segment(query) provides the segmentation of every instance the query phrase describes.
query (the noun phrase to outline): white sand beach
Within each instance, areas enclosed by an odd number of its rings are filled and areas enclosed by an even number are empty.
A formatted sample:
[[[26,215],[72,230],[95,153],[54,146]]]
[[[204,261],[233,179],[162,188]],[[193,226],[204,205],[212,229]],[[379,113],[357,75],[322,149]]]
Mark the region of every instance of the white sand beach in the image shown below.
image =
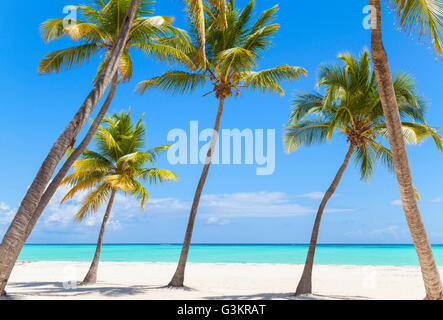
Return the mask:
[[[186,278],[187,289],[170,289],[164,287],[168,282],[175,269],[176,263],[101,262],[100,266],[98,284],[89,287],[76,286],[75,280],[80,281],[89,267],[89,262],[18,262],[7,288],[10,299],[143,299],[162,300],[185,299],[195,300],[204,299],[295,299],[292,295],[302,271],[302,265],[276,264],[197,263],[189,263]],[[298,299],[423,299],[425,294],[419,267],[380,266],[317,265],[314,269],[313,284],[314,296],[296,298]]]

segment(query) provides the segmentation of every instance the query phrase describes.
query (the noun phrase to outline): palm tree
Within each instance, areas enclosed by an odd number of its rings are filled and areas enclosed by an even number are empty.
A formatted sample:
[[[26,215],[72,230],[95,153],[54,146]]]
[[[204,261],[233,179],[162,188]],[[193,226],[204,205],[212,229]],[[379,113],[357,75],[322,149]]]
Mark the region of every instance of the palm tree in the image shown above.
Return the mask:
[[[217,140],[225,100],[234,94],[239,96],[241,88],[248,88],[265,93],[269,92],[285,94],[280,84],[283,80],[292,80],[306,74],[306,70],[300,67],[283,65],[270,69],[259,71],[253,71],[263,51],[271,46],[273,35],[279,30],[279,25],[272,22],[276,16],[278,9],[278,5],[266,10],[253,22],[253,11],[256,0],[252,0],[243,10],[236,10],[234,1],[230,1],[223,11],[209,2],[203,6],[207,16],[205,24],[206,38],[206,62],[203,68],[200,64],[198,70],[194,72],[183,71],[179,70],[169,71],[161,75],[142,82],[138,86],[137,91],[142,92],[149,88],[156,87],[174,94],[178,93],[182,94],[194,91],[197,87],[202,86],[208,81],[213,85],[213,90],[206,94],[214,93],[219,102],[213,133],[203,170],[194,197],[184,241],[177,269],[169,285],[175,287],[183,287],[185,269],[197,211],[201,195],[209,170]],[[175,45],[191,57],[195,57],[200,46],[194,46],[191,42],[175,41]],[[220,21],[226,19],[220,16],[226,15],[227,28],[220,28]]]
[[[401,198],[406,218],[418,256],[425,287],[427,299],[443,299],[443,289],[441,279],[423,221],[415,198],[411,171],[404,139],[402,137],[401,122],[391,75],[387,54],[382,42],[381,5],[381,0],[368,0],[371,7],[371,52],[381,100],[389,135],[389,140],[395,165]],[[428,0],[424,1],[414,0],[390,0],[389,3],[397,15],[400,27],[407,32],[417,31],[419,37],[428,36],[438,55],[443,53],[442,39],[443,29],[443,2],[439,0]]]
[[[155,165],[160,152],[168,149],[171,145],[162,145],[147,151],[143,151],[146,143],[145,138],[145,126],[142,121],[143,115],[135,124],[131,120],[130,111],[117,113],[112,116],[107,116],[103,121],[107,126],[100,126],[95,136],[95,143],[98,151],[88,150],[84,151],[81,158],[74,163],[74,172],[66,177],[61,184],[70,185],[71,189],[62,200],[62,204],[69,200],[79,191],[90,190],[83,200],[81,207],[76,215],[76,220],[80,221],[89,215],[95,213],[104,202],[108,203],[102,223],[94,257],[83,284],[96,284],[97,272],[105,228],[110,216],[112,206],[117,192],[121,191],[134,196],[139,200],[143,211],[150,196],[150,194],[139,180],[148,180],[150,184],[162,183],[166,181],[177,181],[177,175],[170,170],[154,168],[147,168],[146,165]]]
[[[119,62],[124,50],[124,46],[132,24],[141,0],[132,0],[122,25],[114,48],[109,56],[108,61],[101,74],[95,83],[92,89],[75,115],[61,134],[57,139],[43,162],[38,172],[21,203],[18,210],[3,239],[0,248],[0,295],[6,295],[5,289],[13,268],[23,246],[26,241],[29,234],[28,227],[30,221],[34,216],[35,211],[59,162],[73,142],[87,120],[90,114],[103,96],[111,81],[118,67]]]
[[[302,276],[296,291],[296,295],[312,294],[312,272],[317,241],[321,220],[326,204],[335,191],[352,157],[361,172],[361,179],[371,180],[377,161],[382,162],[389,170],[394,171],[391,151],[382,144],[380,140],[387,137],[387,127],[383,115],[383,110],[375,76],[371,69],[369,52],[365,49],[357,59],[348,53],[338,55],[344,64],[325,65],[321,67],[318,82],[318,87],[325,87],[325,93],[299,93],[294,101],[290,121],[287,126],[284,138],[286,147],[289,152],[295,151],[302,145],[310,146],[314,143],[323,143],[328,140],[332,139],[334,132],[347,136],[348,149],[344,160],[330,186],[324,195],[317,212],[312,233],[308,252]],[[436,128],[428,126],[424,120],[425,101],[423,97],[417,94],[413,78],[404,72],[394,74],[393,86],[399,108],[399,113],[402,119],[402,135],[408,144],[416,144],[421,142],[427,137],[433,137],[439,151],[443,151],[443,142]]]

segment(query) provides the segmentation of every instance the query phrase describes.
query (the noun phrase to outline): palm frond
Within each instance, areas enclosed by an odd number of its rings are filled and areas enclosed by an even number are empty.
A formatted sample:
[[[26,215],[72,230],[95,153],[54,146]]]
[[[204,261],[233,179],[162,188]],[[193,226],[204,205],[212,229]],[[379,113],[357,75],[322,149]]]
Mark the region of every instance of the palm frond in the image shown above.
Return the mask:
[[[303,145],[310,146],[313,144],[320,144],[331,138],[328,135],[330,123],[320,118],[316,119],[299,121],[294,124],[287,125],[285,129],[284,140],[285,147],[287,152],[291,152],[295,151]]]
[[[86,215],[91,214],[97,211],[102,204],[109,198],[112,187],[107,183],[102,183],[93,190],[87,194],[87,196],[83,199],[81,207],[75,216],[76,221],[80,221],[84,219]]]
[[[245,73],[243,77],[246,86],[251,88],[254,90],[259,90],[265,93],[268,91],[282,95],[284,94],[284,90],[281,88],[280,83],[287,80],[293,80],[297,79],[302,75],[306,75],[307,71],[303,68],[294,66],[282,65],[277,67],[257,72],[250,71]]]
[[[196,67],[192,61],[189,57],[183,50],[170,45],[163,44],[159,43],[148,43],[142,42],[144,43],[135,43],[131,45],[136,47],[143,51],[146,55],[150,56],[154,56],[156,58],[161,61],[165,61],[169,63],[176,63],[181,64],[190,68],[194,70]]]
[[[375,168],[377,161],[377,153],[371,148],[370,148],[368,144],[362,144],[358,145],[353,155],[354,157],[355,163],[359,168],[361,175],[361,180],[368,180],[368,181],[372,179]]]
[[[158,183],[162,184],[167,181],[177,181],[178,179],[178,175],[171,171],[170,170],[153,168],[143,170],[142,175],[143,179],[148,179],[150,184],[156,184]]]
[[[100,184],[105,176],[105,172],[91,172],[84,176],[79,179],[75,173],[67,176],[62,180],[61,185],[65,184],[67,185],[71,185],[72,187],[60,202],[63,203],[74,197],[74,195],[80,191],[86,190],[91,188],[98,184]]]
[[[137,92],[143,93],[149,88],[158,88],[162,90],[170,92],[173,94],[182,94],[194,91],[197,87],[205,85],[206,80],[206,76],[201,74],[192,73],[180,71],[169,71],[161,75],[139,83],[136,89]]]
[[[47,54],[41,61],[38,69],[39,73],[43,73],[58,72],[62,70],[67,70],[71,69],[74,65],[78,65],[83,63],[88,60],[93,56],[99,51],[99,47],[94,43],[90,44],[86,44],[72,47],[60,50],[53,51]]]
[[[128,49],[125,49],[121,57],[119,64],[119,69],[121,74],[120,77],[120,81],[125,81],[125,82],[129,81],[132,77],[133,71],[133,63]]]
[[[434,47],[438,55],[443,54],[442,38],[443,34],[443,2],[440,0],[390,0],[390,4],[396,12],[399,25],[407,32],[415,32],[418,36],[420,38],[427,36]]]
[[[235,72],[240,72],[249,70],[256,65],[255,56],[254,52],[241,47],[233,47],[220,52],[215,59],[214,63],[223,75],[227,75],[232,69]]]
[[[146,204],[150,197],[150,194],[146,188],[140,183],[134,179],[133,183],[134,187],[134,189],[130,191],[131,196],[132,195],[135,195],[138,201],[140,201],[140,203],[142,210],[145,210]]]

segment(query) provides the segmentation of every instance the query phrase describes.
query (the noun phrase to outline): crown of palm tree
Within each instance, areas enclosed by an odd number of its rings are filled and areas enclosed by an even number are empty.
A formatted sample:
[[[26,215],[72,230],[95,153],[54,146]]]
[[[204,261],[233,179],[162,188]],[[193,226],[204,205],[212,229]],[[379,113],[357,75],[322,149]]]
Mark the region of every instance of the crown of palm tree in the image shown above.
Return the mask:
[[[380,160],[390,171],[394,169],[391,151],[380,143],[381,138],[387,138],[388,134],[379,95],[375,76],[370,67],[370,59],[368,51],[364,50],[357,59],[348,53],[341,54],[337,57],[345,63],[341,64],[325,65],[320,68],[318,86],[325,88],[325,93],[299,93],[293,102],[290,124],[287,125],[284,139],[287,151],[291,152],[303,145],[309,146],[315,143],[322,143],[332,138],[334,132],[339,132],[346,135],[348,142],[355,146],[354,159],[360,168],[362,179],[371,179],[376,163]],[[403,135],[407,143],[412,144],[420,143],[427,137],[431,136],[435,142],[438,149],[443,152],[443,143],[437,128],[427,125],[424,119],[426,104],[425,98],[417,93],[413,78],[405,72],[400,72],[393,75],[395,92],[402,121]]]
[[[78,192],[82,190],[90,190],[82,202],[82,206],[75,217],[79,220],[83,219],[85,215],[95,212],[109,197],[112,189],[121,190],[137,197],[144,209],[150,194],[139,180],[146,180],[151,184],[162,183],[166,181],[174,181],[178,179],[177,175],[170,170],[154,168],[147,168],[146,165],[155,165],[158,159],[159,153],[168,149],[171,145],[162,145],[146,151],[142,151],[145,145],[145,126],[142,121],[143,115],[136,123],[132,123],[130,112],[123,112],[106,117],[103,122],[108,126],[100,126],[95,137],[97,151],[87,150],[83,153],[81,159],[74,163],[74,172],[66,177],[61,183],[72,187],[62,200],[64,202],[70,199]]]
[[[90,5],[69,6],[77,11],[85,20],[78,19],[69,21],[65,18],[50,19],[41,24],[42,36],[46,42],[65,36],[70,36],[72,40],[80,43],[79,45],[60,50],[53,51],[47,54],[41,61],[39,68],[40,73],[58,72],[86,62],[94,56],[100,55],[105,56],[99,67],[97,78],[104,67],[113,48],[131,1],[127,0],[90,0]],[[130,48],[136,48],[147,54],[165,61],[192,65],[192,61],[182,52],[159,41],[159,39],[173,37],[187,39],[186,33],[182,30],[169,25],[174,21],[174,17],[162,16],[152,16],[154,12],[153,8],[155,1],[142,1],[130,30],[124,51],[119,65],[120,81],[127,81],[132,77],[133,65],[130,53]]]
[[[228,97],[232,95],[234,90],[238,96],[241,88],[248,88],[264,92],[275,92],[281,94],[285,93],[280,85],[282,81],[296,79],[301,75],[306,75],[306,70],[300,67],[285,65],[278,66],[274,68],[260,71],[254,71],[263,52],[271,46],[274,34],[279,30],[279,25],[273,22],[278,10],[278,5],[266,10],[255,20],[253,12],[255,5],[255,0],[251,0],[243,10],[235,10],[235,1],[231,0],[221,6],[212,1],[207,1],[202,5],[206,16],[205,23],[205,52],[206,62],[204,66],[195,62],[199,68],[198,72],[190,72],[178,70],[169,71],[157,77],[139,83],[137,90],[143,93],[147,88],[156,87],[168,91],[174,94],[190,92],[210,81],[215,88],[210,93],[215,92],[217,97]],[[164,40],[170,45],[179,49],[194,61],[199,58],[199,50],[201,46],[200,32],[193,32],[191,41],[181,38],[170,39]],[[196,29],[195,14],[191,14],[190,23]]]

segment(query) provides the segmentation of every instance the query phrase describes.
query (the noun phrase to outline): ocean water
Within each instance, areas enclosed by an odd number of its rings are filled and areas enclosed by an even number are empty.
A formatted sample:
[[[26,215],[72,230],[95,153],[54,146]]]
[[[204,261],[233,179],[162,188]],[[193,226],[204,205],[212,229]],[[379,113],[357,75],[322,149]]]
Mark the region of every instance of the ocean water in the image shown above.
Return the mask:
[[[304,264],[309,245],[287,244],[196,244],[191,246],[189,257],[190,262],[248,263],[265,263]],[[326,245],[322,244],[317,247],[315,263],[320,264],[374,265],[396,265],[411,266],[418,265],[418,260],[413,245]],[[180,254],[181,245],[177,244],[105,244],[102,250],[101,261],[130,262],[177,262]],[[23,249],[19,258],[20,261],[91,261],[94,254],[95,244],[27,244]],[[443,267],[443,245],[434,245],[433,250],[438,265]]]

